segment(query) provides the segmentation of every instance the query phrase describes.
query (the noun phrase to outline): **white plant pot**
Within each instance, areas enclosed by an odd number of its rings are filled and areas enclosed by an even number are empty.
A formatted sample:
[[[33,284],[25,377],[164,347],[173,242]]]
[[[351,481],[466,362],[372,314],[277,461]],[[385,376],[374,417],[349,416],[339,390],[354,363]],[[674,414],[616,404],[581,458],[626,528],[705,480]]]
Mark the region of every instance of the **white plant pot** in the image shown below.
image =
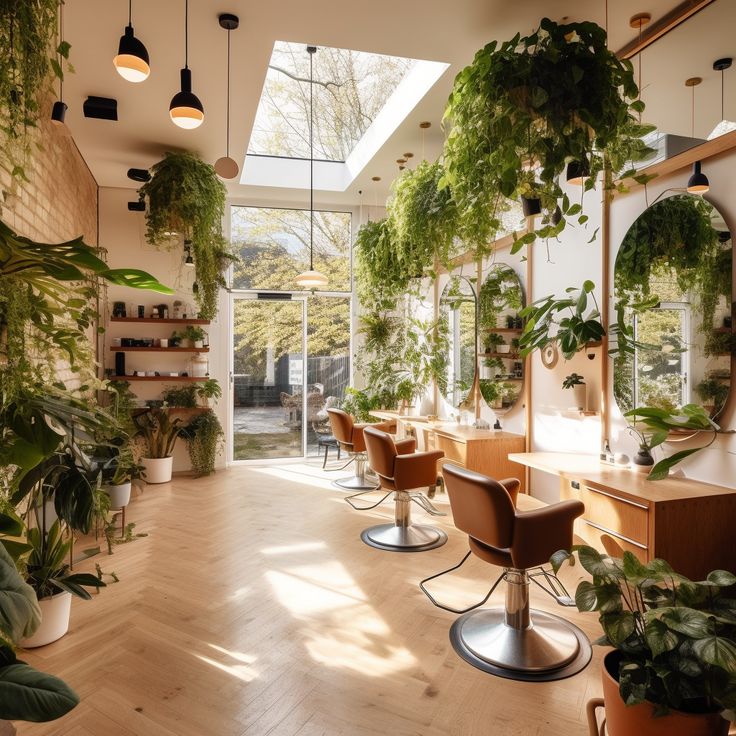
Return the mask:
[[[32,636],[21,641],[21,646],[25,648],[31,648],[43,646],[59,639],[68,631],[70,619],[72,595],[65,591],[49,597],[40,599],[39,603],[42,617],[40,626]]]
[[[583,411],[587,409],[587,384],[577,384],[572,387],[574,404],[573,409]]]
[[[511,346],[508,344],[499,344],[496,349],[496,352],[501,354],[510,353],[511,351]]]
[[[131,495],[131,482],[127,482],[119,485],[109,485],[103,486],[102,490],[110,496],[110,508],[115,510],[120,509],[128,505]]]
[[[203,340],[195,340],[194,343],[194,347],[195,349],[199,349],[203,348],[204,344],[203,345]]]
[[[172,477],[173,456],[162,458],[142,458],[141,461],[145,469],[145,479],[148,484],[155,484],[166,483],[170,481]]]

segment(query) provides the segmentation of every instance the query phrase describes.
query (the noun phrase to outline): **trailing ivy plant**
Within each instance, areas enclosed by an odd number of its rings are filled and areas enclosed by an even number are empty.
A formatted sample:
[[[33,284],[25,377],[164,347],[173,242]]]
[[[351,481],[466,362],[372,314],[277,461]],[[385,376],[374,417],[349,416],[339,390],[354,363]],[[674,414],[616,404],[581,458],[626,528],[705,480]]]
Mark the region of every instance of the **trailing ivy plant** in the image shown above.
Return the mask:
[[[152,168],[152,177],[140,190],[140,195],[147,199],[146,221],[148,242],[157,246],[170,247],[181,244],[182,239],[191,241],[196,277],[194,292],[201,318],[211,320],[216,316],[219,289],[226,287],[224,273],[235,257],[230,251],[222,233],[226,190],[213,167],[191,152],[169,153]]]
[[[35,144],[35,130],[49,96],[54,78],[63,79],[63,62],[69,71],[74,71],[68,63],[70,46],[66,41],[57,39],[59,0],[35,0],[31,2],[19,2],[15,0],[0,0],[0,120],[0,162],[16,180],[28,180],[26,169]]]
[[[587,222],[580,205],[564,199],[558,180],[569,162],[583,162],[589,171],[584,187],[592,190],[605,163],[621,177],[645,181],[631,166],[652,152],[640,139],[654,128],[638,123],[637,115],[645,108],[638,96],[631,61],[620,59],[607,48],[605,31],[592,22],[559,24],[545,18],[535,32],[523,38],[518,34],[502,44],[493,41],[477,52],[472,64],[458,74],[444,116],[451,127],[444,150],[446,173],[440,185],[451,187],[458,209],[464,238],[482,256],[500,228],[500,215],[507,201],[523,196],[540,198],[545,215],[542,228],[519,239],[526,245],[538,236],[556,236],[564,228],[567,217],[577,216],[580,224]],[[551,216],[560,204],[560,218]]]
[[[189,455],[192,468],[197,477],[208,475],[214,472],[217,454],[224,444],[224,431],[218,418],[211,408],[194,418],[182,431],[182,435],[187,442]]]
[[[601,323],[599,308],[593,292],[595,287],[592,281],[586,280],[580,289],[573,287],[566,289],[567,297],[556,299],[551,295],[536,301],[524,308],[519,314],[527,320],[519,341],[521,357],[525,357],[536,349],[541,349],[551,342],[558,343],[563,356],[568,360],[590,343],[600,341],[607,332]]]
[[[436,260],[441,265],[448,266],[453,252],[453,242],[458,232],[458,212],[449,187],[439,188],[438,184],[444,175],[444,165],[440,162],[430,163],[424,160],[413,169],[406,169],[393,183],[394,194],[388,205],[388,216],[393,226],[394,244],[399,262],[406,276],[417,278],[432,270]]]
[[[495,264],[490,270],[479,290],[478,303],[478,315],[479,329],[491,329],[498,326],[497,321],[500,314],[506,309],[519,310],[523,307],[523,298],[519,278],[513,269],[505,264]]]

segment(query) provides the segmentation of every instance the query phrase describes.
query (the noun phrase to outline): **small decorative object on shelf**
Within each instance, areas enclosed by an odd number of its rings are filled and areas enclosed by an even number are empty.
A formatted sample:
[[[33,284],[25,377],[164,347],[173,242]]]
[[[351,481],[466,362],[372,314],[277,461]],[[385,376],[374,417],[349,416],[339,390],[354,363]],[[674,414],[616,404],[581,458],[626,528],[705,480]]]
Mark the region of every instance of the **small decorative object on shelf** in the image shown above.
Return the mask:
[[[142,318],[141,319],[145,317],[145,306],[143,305],[138,305],[137,310],[138,318]]]
[[[124,302],[119,301],[115,301],[113,304],[113,311],[112,313],[113,317],[126,317],[126,306]]]

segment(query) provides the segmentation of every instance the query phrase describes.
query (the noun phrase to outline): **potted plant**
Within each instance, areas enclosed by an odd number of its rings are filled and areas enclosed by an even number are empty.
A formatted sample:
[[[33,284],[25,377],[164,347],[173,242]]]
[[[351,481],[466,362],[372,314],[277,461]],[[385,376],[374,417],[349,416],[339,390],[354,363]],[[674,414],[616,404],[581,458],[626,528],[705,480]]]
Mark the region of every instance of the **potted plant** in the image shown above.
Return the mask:
[[[723,409],[730,393],[730,385],[721,381],[714,377],[710,377],[705,379],[695,386],[695,390],[704,403],[704,408],[712,418],[718,415]]]
[[[194,325],[187,325],[184,332],[184,338],[196,349],[200,349],[204,347],[204,340],[207,336],[207,334],[202,327]]]
[[[625,552],[622,559],[611,558],[587,546],[579,546],[570,551],[559,551],[550,559],[556,573],[566,561],[573,563],[575,554],[592,579],[579,582],[574,600],[580,611],[597,611],[604,636],[597,642],[614,648],[605,657],[602,671],[607,731],[612,736],[725,736],[730,728],[727,719],[736,720],[736,602],[729,594],[729,589],[736,584],[736,576],[723,570],[712,571],[703,582],[694,582],[678,574],[661,558],[643,565],[631,552]]]
[[[57,519],[47,531],[42,527],[26,528],[26,544],[30,552],[24,565],[25,581],[36,593],[41,611],[41,624],[31,636],[23,639],[22,646],[29,648],[43,646],[60,638],[67,632],[70,619],[72,595],[88,600],[91,596],[85,588],[90,587],[98,589],[107,585],[98,577],[88,573],[71,573],[67,562],[72,539],[64,539],[61,522]]]
[[[112,445],[108,457],[104,459],[100,467],[101,473],[101,491],[109,496],[109,508],[115,510],[124,508],[130,501],[133,482],[144,477],[144,467],[135,460],[133,450],[126,436],[123,445]]]
[[[583,376],[574,372],[564,378],[562,388],[567,390],[572,388],[573,394],[574,410],[585,410],[587,406],[587,388]]]
[[[146,217],[148,243],[169,248],[173,242],[181,243],[185,239],[191,241],[191,250],[194,261],[197,287],[194,292],[202,319],[212,319],[216,316],[219,290],[226,286],[223,274],[235,257],[229,251],[222,233],[226,190],[212,166],[190,152],[169,153],[151,169],[152,178],[139,189],[140,196],[147,200]]]
[[[178,418],[170,419],[168,405],[146,412],[135,418],[139,431],[145,441],[146,449],[142,462],[145,472],[146,482],[152,484],[168,483],[171,479],[173,464],[173,451],[177,440],[182,430],[182,421]]]
[[[679,451],[653,465],[647,480],[659,480],[665,478],[672,467],[686,458],[711,445],[715,440],[720,427],[711,419],[700,405],[689,404],[673,410],[650,407],[639,407],[624,413],[624,417],[642,425],[644,429],[632,428],[643,441],[649,451],[667,441],[671,434],[683,434],[692,435],[702,432],[710,434],[710,440],[704,445]]]
[[[399,414],[407,414],[414,398],[416,394],[416,387],[413,381],[409,378],[405,378],[399,382],[396,388],[395,394],[399,404]]]
[[[527,320],[520,338],[521,356],[525,357],[536,349],[540,350],[552,342],[557,342],[564,357],[568,360],[590,343],[600,341],[607,332],[600,321],[600,313],[594,293],[595,284],[587,279],[580,289],[572,287],[566,289],[567,297],[556,299],[551,295],[538,300],[524,308],[519,314]],[[589,296],[594,304],[589,308]]]
[[[479,383],[480,391],[483,398],[489,407],[493,409],[501,408],[503,400],[501,385],[495,381],[491,380],[480,380]]]
[[[197,477],[205,476],[214,472],[215,463],[218,451],[222,448],[224,441],[224,432],[220,422],[213,410],[209,409],[192,419],[182,431],[182,436],[186,439],[192,468]]]
[[[0,646],[0,719],[39,722],[51,721],[63,716],[78,704],[80,698],[63,681],[51,675],[38,671],[16,658],[15,649],[22,641],[34,635],[41,622],[41,611],[34,590],[21,577],[12,558],[0,543],[0,635],[2,639]]]
[[[196,393],[203,407],[209,407],[210,400],[220,400],[222,393],[218,380],[210,378],[203,382],[196,384]]]
[[[653,447],[651,443],[651,434],[647,434],[633,426],[628,425],[627,430],[638,442],[639,447],[637,453],[633,458],[632,462],[635,470],[642,472],[650,472],[655,463],[654,458],[651,452]]]
[[[485,342],[486,352],[491,353],[500,353],[499,347],[505,344],[504,338],[501,334],[494,332],[490,332],[486,337]]]
[[[472,64],[457,74],[444,117],[451,126],[443,152],[446,172],[441,183],[451,187],[465,241],[475,246],[477,256],[483,255],[501,227],[501,214],[510,201],[523,197],[532,208],[524,214],[545,213],[540,229],[517,238],[515,248],[533,242],[536,237],[554,237],[563,230],[567,218],[577,216],[581,225],[587,220],[579,203],[570,204],[558,182],[571,162],[585,162],[588,174],[583,187],[592,190],[606,162],[613,171],[645,181],[630,166],[652,152],[640,139],[654,128],[640,124],[636,116],[643,110],[630,62],[622,60],[607,48],[605,31],[592,22],[557,24],[546,17],[530,36],[517,36],[503,43],[493,41],[477,52]],[[560,217],[554,224],[550,217],[561,202]]]

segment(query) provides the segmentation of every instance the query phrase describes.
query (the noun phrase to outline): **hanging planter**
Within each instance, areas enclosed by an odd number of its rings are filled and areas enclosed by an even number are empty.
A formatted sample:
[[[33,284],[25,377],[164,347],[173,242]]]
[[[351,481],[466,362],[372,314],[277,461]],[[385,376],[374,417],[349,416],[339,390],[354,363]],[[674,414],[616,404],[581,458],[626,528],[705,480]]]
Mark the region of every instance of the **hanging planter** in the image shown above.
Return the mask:
[[[472,64],[458,74],[444,117],[452,125],[444,150],[446,173],[443,183],[451,186],[465,239],[482,255],[501,227],[500,216],[510,201],[529,194],[525,191],[531,172],[538,181],[538,195],[547,214],[536,232],[520,237],[517,250],[537,237],[555,236],[563,230],[567,217],[577,216],[581,225],[588,219],[581,212],[581,204],[572,204],[564,197],[558,181],[569,163],[586,162],[589,171],[583,187],[591,190],[603,168],[604,157],[617,176],[644,181],[631,166],[651,152],[640,138],[654,128],[639,123],[636,116],[643,110],[630,61],[622,60],[607,48],[605,31],[592,22],[559,24],[545,18],[536,32],[523,38],[518,35],[504,43],[493,42],[478,51]],[[551,220],[557,200],[562,200],[561,215],[556,224]]]
[[[194,291],[201,318],[211,320],[216,317],[219,290],[226,287],[224,273],[235,257],[231,254],[222,232],[226,190],[212,167],[190,152],[166,153],[165,158],[153,167],[151,179],[140,190],[141,196],[147,199],[146,219],[148,243],[162,247],[178,246],[183,239],[191,241],[191,253],[194,260],[197,287]]]
[[[542,210],[541,201],[538,197],[528,197],[522,196],[521,199],[523,213],[525,217],[530,217],[540,215]]]

